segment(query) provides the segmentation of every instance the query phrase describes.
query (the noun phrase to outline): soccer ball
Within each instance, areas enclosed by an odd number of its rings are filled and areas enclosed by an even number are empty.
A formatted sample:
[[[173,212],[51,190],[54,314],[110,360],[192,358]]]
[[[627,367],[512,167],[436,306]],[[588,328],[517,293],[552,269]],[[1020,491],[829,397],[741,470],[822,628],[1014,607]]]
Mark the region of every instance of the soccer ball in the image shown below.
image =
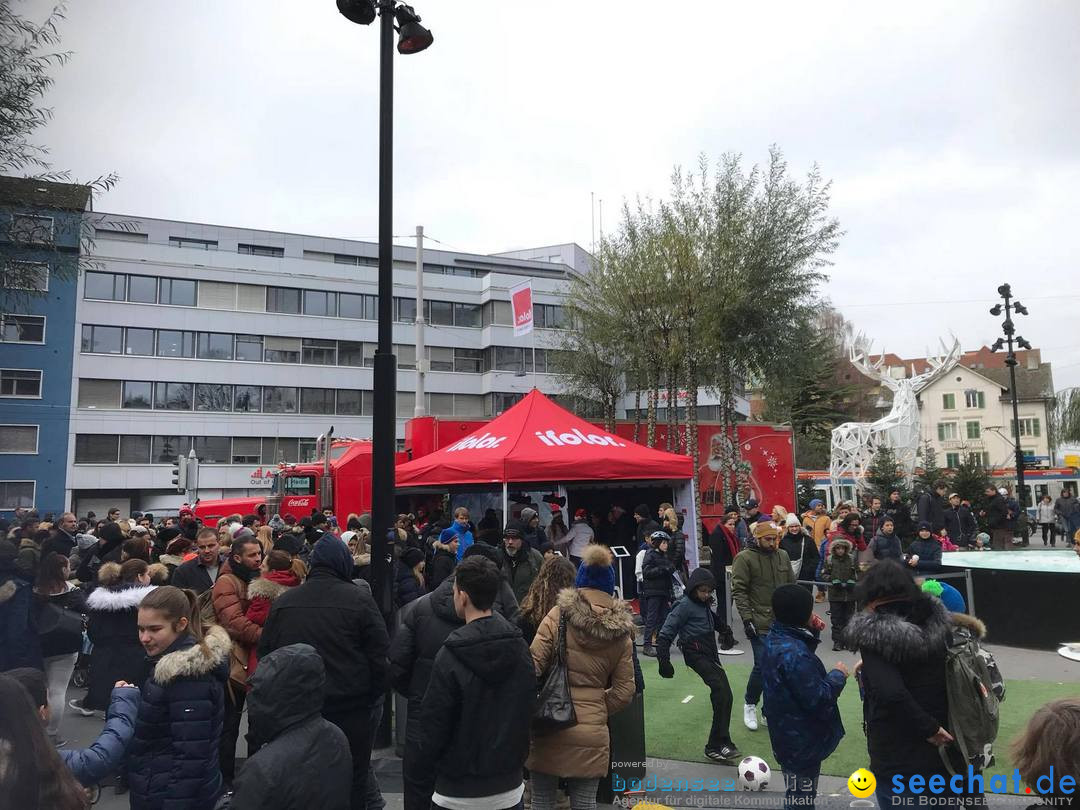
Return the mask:
[[[771,776],[771,770],[768,764],[761,758],[754,756],[747,756],[738,763],[738,782],[741,789],[749,791],[759,791],[767,789]]]

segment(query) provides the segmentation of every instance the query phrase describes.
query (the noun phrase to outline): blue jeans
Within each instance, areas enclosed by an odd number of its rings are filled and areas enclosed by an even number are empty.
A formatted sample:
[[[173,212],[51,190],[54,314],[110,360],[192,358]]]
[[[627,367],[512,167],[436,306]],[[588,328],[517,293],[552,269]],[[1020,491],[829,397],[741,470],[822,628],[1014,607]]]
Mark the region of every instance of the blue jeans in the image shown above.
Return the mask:
[[[759,663],[763,653],[764,635],[749,638],[754,660],[753,668],[749,677],[745,694],[745,703],[749,705],[756,705],[761,698],[762,690],[762,677]]]
[[[786,788],[784,810],[813,810],[815,801],[820,771],[820,763],[815,769],[796,772],[784,770],[783,774]]]

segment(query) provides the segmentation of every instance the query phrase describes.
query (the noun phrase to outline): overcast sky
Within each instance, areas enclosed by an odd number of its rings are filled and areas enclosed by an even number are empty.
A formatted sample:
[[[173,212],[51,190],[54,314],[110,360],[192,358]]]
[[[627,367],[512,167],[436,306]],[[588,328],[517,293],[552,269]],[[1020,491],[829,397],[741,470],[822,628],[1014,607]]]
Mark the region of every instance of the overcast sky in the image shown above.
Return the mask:
[[[417,0],[417,9],[436,36],[431,50],[396,59],[395,234],[411,233],[417,223],[450,247],[484,253],[574,240],[588,249],[591,239],[590,191],[602,200],[608,230],[624,197],[664,194],[673,165],[695,166],[699,153],[742,152],[749,163],[766,160],[769,143],[780,145],[798,174],[815,161],[833,182],[833,210],[845,231],[826,292],[850,320],[887,350],[912,357],[953,329],[966,349],[994,341],[1000,326],[986,311],[1006,279],[1032,311],[1019,330],[1055,364],[1055,386],[1080,385],[1080,281],[1076,267],[1080,212],[1080,3],[1063,0],[1020,2],[808,3],[468,0]],[[62,38],[74,54],[49,97],[56,119],[42,134],[58,165],[83,180],[111,170],[123,178],[96,206],[112,212],[344,237],[373,238],[377,232],[377,27],[355,27],[338,14],[333,0],[178,0],[73,0]]]

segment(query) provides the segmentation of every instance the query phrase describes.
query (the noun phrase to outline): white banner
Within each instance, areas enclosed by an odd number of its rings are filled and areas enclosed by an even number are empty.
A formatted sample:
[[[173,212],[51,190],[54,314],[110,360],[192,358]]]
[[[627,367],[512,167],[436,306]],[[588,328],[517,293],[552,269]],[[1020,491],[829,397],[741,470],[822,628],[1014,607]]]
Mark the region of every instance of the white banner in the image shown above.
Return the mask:
[[[533,308],[531,279],[513,287],[510,289],[511,304],[514,322],[514,336],[522,336],[528,334],[533,331]]]

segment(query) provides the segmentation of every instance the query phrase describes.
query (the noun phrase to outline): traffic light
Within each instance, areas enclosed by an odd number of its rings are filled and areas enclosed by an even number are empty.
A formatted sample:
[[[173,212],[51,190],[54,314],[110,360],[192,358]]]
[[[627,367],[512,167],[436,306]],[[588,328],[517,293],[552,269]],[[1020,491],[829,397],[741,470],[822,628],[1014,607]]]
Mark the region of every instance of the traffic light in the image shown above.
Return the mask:
[[[179,455],[173,465],[172,472],[173,477],[172,482],[178,492],[183,493],[187,491],[188,465],[188,458]]]

